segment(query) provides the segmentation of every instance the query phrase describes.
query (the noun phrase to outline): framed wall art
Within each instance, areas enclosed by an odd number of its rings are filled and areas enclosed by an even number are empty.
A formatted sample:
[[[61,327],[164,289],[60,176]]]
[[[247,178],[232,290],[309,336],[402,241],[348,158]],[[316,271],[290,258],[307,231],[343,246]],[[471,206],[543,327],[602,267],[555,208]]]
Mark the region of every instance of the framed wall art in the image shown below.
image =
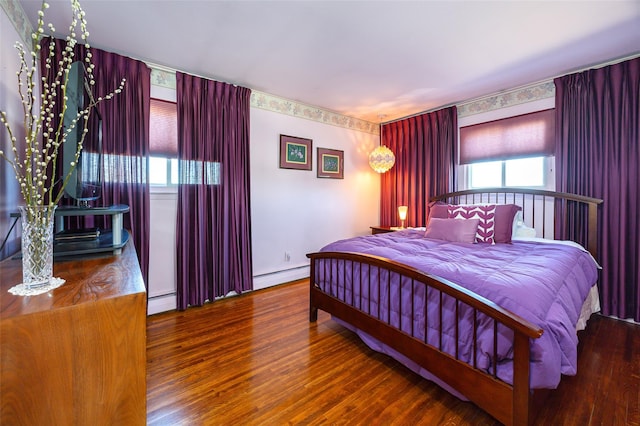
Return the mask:
[[[340,150],[336,150],[323,148],[318,148],[317,157],[318,164],[317,171],[317,178],[326,178],[343,179],[344,177],[343,171],[344,161],[344,152]]]
[[[284,135],[280,135],[280,160],[279,167],[289,169],[308,170],[312,170],[312,140],[308,139]]]

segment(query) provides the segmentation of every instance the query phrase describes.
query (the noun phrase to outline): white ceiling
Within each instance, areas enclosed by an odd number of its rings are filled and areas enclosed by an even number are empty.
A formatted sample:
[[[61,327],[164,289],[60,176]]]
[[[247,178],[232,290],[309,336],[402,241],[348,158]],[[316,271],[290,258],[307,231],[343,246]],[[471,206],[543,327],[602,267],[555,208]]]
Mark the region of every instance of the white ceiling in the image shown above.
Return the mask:
[[[453,1],[299,1],[81,0],[89,24],[90,41],[93,46],[190,73],[232,83],[373,122],[385,121],[544,80],[605,62],[640,54],[640,0],[606,1],[495,1],[475,0]],[[50,0],[51,7],[45,16],[60,30],[68,27],[70,10],[67,0]],[[19,0],[33,25],[41,0]]]

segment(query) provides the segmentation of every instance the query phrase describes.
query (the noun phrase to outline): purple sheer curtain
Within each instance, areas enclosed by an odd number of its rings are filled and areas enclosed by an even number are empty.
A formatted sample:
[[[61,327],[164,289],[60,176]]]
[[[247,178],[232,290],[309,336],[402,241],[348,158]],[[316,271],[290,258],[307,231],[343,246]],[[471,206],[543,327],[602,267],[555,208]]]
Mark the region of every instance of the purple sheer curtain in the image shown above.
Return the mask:
[[[429,207],[429,199],[438,194],[454,190],[456,186],[457,132],[457,110],[455,106],[383,125],[381,129],[381,142],[394,152],[397,161],[391,170],[381,175],[381,203],[380,224],[390,226],[400,226],[397,210],[398,205],[408,205],[408,213],[405,226],[426,226]]]
[[[253,289],[250,226],[249,111],[251,90],[205,79],[177,72],[178,152],[180,182],[178,187],[177,240],[177,303],[180,310],[210,302],[231,292],[241,293]]]
[[[554,80],[556,88],[556,184],[559,191],[570,192],[603,199],[600,217],[598,241],[598,259],[602,267],[601,279],[599,283],[603,313],[625,319],[630,318],[640,322],[640,275],[638,269],[640,258],[640,175],[640,57],[617,64],[561,77]],[[584,234],[585,220],[579,212],[570,211],[570,220],[566,223],[560,223],[559,237],[568,238],[577,234]]]
[[[110,206],[116,204],[127,204],[130,209],[129,213],[124,215],[123,226],[130,231],[132,240],[136,248],[145,285],[148,281],[149,259],[149,224],[150,214],[147,172],[149,140],[150,70],[143,62],[91,47],[95,67],[94,74],[95,82],[94,97],[103,97],[118,87],[122,79],[127,79],[123,92],[97,105],[103,124],[103,178],[101,198],[94,203],[95,206]],[[93,217],[80,218],[66,224],[78,227],[97,226],[103,229],[111,229],[111,217],[97,216]],[[85,58],[85,47],[79,44],[74,52],[77,58]],[[62,40],[56,40],[56,53],[59,58],[65,44]],[[43,55],[48,53],[49,38],[42,41]],[[71,204],[73,200],[63,200],[62,204]],[[41,57],[41,65],[45,58]]]

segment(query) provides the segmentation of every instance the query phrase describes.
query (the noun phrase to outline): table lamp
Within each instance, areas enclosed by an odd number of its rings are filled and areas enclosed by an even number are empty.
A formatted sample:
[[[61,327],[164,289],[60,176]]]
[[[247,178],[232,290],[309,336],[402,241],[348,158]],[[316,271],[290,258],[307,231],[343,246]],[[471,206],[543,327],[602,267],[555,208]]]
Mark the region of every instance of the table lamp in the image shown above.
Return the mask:
[[[398,209],[398,214],[401,221],[401,228],[404,228],[405,226],[405,221],[407,217],[408,206],[399,206]]]

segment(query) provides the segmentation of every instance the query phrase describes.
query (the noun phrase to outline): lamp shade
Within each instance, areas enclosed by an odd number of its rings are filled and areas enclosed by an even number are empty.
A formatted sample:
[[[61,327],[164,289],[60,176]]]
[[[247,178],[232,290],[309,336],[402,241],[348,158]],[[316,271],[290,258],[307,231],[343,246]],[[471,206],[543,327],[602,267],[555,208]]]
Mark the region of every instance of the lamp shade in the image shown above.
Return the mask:
[[[373,170],[379,173],[383,173],[387,171],[392,168],[395,162],[395,157],[393,153],[390,149],[383,145],[381,145],[371,152],[369,156],[369,163]]]
[[[399,217],[402,221],[406,220],[407,216],[408,206],[399,206],[398,209],[398,213]]]

